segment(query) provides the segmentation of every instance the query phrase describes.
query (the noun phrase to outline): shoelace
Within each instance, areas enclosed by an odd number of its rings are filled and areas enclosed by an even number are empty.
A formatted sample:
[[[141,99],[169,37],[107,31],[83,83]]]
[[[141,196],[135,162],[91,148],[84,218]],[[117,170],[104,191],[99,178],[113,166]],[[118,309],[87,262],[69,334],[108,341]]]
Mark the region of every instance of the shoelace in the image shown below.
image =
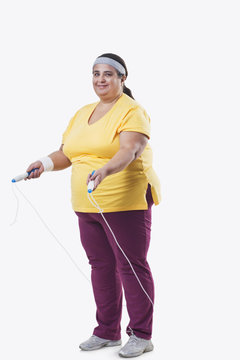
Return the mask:
[[[139,340],[133,333],[131,336],[130,334],[129,343],[131,345],[135,345]]]

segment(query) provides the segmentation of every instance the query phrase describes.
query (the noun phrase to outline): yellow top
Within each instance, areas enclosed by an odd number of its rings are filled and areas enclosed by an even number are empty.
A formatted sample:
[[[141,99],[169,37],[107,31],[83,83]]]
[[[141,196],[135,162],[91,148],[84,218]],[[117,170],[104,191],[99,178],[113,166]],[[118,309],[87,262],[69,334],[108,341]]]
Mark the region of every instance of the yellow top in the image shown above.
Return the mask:
[[[87,187],[86,182],[88,174],[104,166],[115,154],[120,149],[119,134],[122,131],[134,131],[146,134],[150,139],[150,119],[145,110],[133,99],[123,93],[122,95],[113,106],[104,116],[94,123],[89,125],[88,121],[98,102],[87,105],[78,110],[71,119],[62,137],[63,151],[72,163],[71,189],[72,195],[72,207],[74,211],[81,212],[90,212],[95,213],[99,211],[90,202],[87,196]],[[93,192],[94,197],[103,212],[111,212],[131,210],[144,210],[148,208],[145,196],[148,185],[150,182],[152,195],[155,205],[158,205],[161,200],[159,179],[152,167],[152,149],[148,143],[141,155],[127,166],[124,170],[106,177]]]

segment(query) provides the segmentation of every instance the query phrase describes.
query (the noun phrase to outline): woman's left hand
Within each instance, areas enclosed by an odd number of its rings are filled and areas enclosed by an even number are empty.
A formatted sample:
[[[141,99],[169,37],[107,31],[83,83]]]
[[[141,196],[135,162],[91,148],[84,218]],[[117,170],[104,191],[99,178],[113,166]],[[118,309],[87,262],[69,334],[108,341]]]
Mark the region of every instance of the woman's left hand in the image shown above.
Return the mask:
[[[89,182],[93,180],[94,182],[94,186],[93,190],[95,190],[97,187],[104,179],[107,175],[107,173],[105,169],[103,168],[99,168],[101,169],[96,170],[92,176],[92,174],[88,174],[87,180],[86,182],[87,186]]]

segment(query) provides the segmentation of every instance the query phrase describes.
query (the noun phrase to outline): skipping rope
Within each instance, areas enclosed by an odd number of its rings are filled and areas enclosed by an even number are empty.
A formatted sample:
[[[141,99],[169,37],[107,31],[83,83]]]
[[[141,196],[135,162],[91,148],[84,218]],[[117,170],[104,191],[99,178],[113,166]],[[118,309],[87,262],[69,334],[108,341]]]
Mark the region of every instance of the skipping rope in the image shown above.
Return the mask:
[[[13,225],[16,221],[19,208],[19,201],[14,188],[20,193],[29,204],[35,212],[48,231],[53,237],[66,254],[77,269],[85,278],[91,285],[90,280],[88,278],[84,273],[79,267],[68,251],[57,238],[42,218],[39,213],[32,204],[18,187],[15,183],[28,177],[35,169],[32,169],[31,171],[23,173],[24,174],[19,175],[12,179],[12,190],[17,201],[17,205],[15,217],[13,221],[10,225]],[[88,183],[87,194],[89,200],[94,207],[98,210],[110,231],[117,245],[121,251],[128,262],[140,286],[148,298],[154,308],[153,302],[141,283],[141,282],[132,265],[130,261],[117,241],[116,237],[107,221],[103,215],[103,211],[98,204],[94,198],[92,193],[94,185],[94,181],[93,180]],[[95,171],[93,171],[92,174],[93,175]]]

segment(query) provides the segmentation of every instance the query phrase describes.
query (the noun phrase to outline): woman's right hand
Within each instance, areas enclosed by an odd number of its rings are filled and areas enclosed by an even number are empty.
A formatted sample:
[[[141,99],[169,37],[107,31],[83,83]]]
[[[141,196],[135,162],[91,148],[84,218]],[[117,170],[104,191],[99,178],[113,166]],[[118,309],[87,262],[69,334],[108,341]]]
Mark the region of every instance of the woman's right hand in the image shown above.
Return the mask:
[[[29,167],[25,170],[28,172],[35,168],[36,168],[38,169],[34,171],[26,178],[24,180],[35,178],[39,178],[43,172],[44,170],[44,169],[43,165],[41,161],[37,161],[29,165]]]

